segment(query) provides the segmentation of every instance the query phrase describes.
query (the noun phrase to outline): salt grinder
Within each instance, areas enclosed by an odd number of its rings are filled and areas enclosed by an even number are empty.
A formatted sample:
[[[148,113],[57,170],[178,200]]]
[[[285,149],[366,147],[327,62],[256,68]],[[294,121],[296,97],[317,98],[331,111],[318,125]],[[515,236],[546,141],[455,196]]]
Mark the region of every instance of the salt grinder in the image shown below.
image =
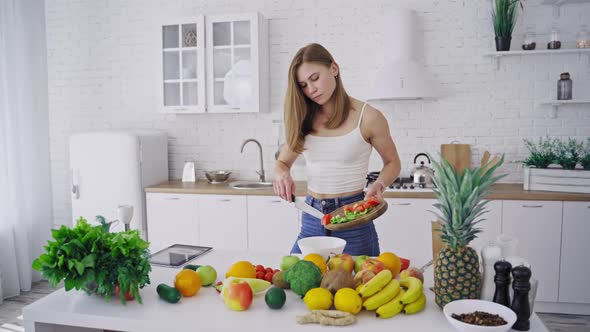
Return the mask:
[[[512,269],[514,297],[512,302],[511,309],[517,314],[517,319],[512,328],[519,331],[528,331],[530,328],[530,323],[529,319],[531,314],[529,299],[528,294],[531,288],[530,277],[531,279],[531,270],[525,266],[517,266]]]
[[[510,307],[510,299],[509,290],[511,265],[508,261],[501,260],[494,263],[494,269],[496,273],[494,279],[496,287],[493,299],[493,303],[494,302],[501,304],[507,307]]]

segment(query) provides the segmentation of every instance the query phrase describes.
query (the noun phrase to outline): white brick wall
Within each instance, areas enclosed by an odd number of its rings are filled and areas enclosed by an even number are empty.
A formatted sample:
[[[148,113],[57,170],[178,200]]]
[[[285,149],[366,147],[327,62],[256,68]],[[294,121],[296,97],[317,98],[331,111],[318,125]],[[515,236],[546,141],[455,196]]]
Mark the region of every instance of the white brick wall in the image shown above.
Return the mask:
[[[287,68],[295,50],[310,42],[318,42],[326,46],[339,62],[346,87],[351,95],[363,99],[367,92],[369,75],[382,65],[382,46],[388,35],[378,30],[386,9],[401,1],[315,0],[282,1],[264,0],[192,0],[188,1],[148,0],[46,0],[46,6],[52,175],[55,222],[60,223],[70,219],[68,137],[72,132],[126,128],[153,128],[165,131],[169,135],[170,178],[179,178],[184,160],[194,160],[200,173],[206,169],[229,168],[240,178],[257,178],[258,153],[253,146],[247,146],[243,155],[238,152],[241,142],[250,136],[260,140],[264,148],[265,169],[271,174],[279,129],[276,120],[281,120]],[[414,155],[420,152],[438,153],[440,144],[456,140],[472,145],[472,162],[477,164],[486,149],[498,153],[506,151],[508,162],[525,158],[524,138],[536,138],[544,135],[590,137],[590,105],[564,106],[555,119],[550,118],[550,108],[537,106],[539,102],[554,95],[559,72],[568,71],[572,74],[575,98],[590,96],[590,60],[588,56],[568,55],[543,55],[503,58],[497,71],[491,59],[482,55],[494,48],[490,11],[490,0],[423,0],[404,2],[406,6],[417,11],[424,31],[424,62],[441,86],[443,97],[435,101],[402,101],[373,104],[386,114],[403,163],[403,174],[408,175]],[[158,113],[155,104],[155,85],[156,51],[153,46],[156,23],[165,18],[241,11],[261,11],[270,21],[271,114],[251,114],[163,115]],[[555,24],[560,28],[563,47],[572,47],[578,29],[590,16],[590,3],[565,6],[559,19],[554,19],[552,7],[540,5],[540,0],[527,0],[513,39],[512,49],[520,49],[524,29],[530,25],[537,33],[537,47],[545,48],[551,26]],[[510,174],[504,181],[521,182],[522,172],[515,163],[508,163],[501,169]],[[379,157],[372,156],[371,171],[380,168]],[[303,178],[302,170],[296,170],[296,177]]]

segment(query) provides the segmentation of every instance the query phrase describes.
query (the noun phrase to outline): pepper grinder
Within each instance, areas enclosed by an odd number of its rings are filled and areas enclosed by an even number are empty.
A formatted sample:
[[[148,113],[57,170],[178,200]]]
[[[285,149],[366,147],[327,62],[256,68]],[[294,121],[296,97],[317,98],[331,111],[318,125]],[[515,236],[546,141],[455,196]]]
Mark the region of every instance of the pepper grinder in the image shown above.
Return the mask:
[[[496,273],[494,279],[496,287],[493,299],[493,302],[498,303],[510,308],[510,298],[509,291],[510,277],[510,273],[512,266],[508,261],[501,260],[494,263],[494,269]]]
[[[527,266],[517,266],[512,271],[512,275],[514,280],[513,284],[514,296],[511,308],[517,315],[517,319],[512,328],[519,331],[528,331],[530,328],[530,322],[529,320],[531,313],[528,295],[531,288],[530,280],[532,272]]]

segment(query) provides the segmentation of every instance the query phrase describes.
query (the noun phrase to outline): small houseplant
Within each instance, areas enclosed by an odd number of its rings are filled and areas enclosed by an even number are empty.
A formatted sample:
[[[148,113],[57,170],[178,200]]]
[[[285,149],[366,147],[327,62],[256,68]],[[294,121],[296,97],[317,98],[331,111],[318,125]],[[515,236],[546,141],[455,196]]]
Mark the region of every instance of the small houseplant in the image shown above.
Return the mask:
[[[438,163],[432,158],[435,171],[433,181],[436,186],[434,192],[438,202],[434,205],[441,213],[435,213],[442,226],[434,231],[440,232],[440,239],[446,246],[438,254],[435,260],[434,289],[436,303],[441,307],[452,301],[462,299],[479,299],[481,280],[478,252],[468,245],[481,231],[477,226],[483,214],[487,212],[485,208],[489,201],[483,199],[490,191],[490,186],[506,175],[492,176],[492,173],[504,162],[504,155],[495,165],[486,164],[479,168],[465,169],[461,175],[443,157]]]
[[[509,51],[513,31],[518,17],[518,7],[522,7],[521,0],[492,0],[492,19],[494,28],[496,48],[497,51]]]
[[[540,138],[538,145],[525,139],[525,144],[530,153],[525,160],[521,162],[525,165],[524,172],[524,184],[523,186],[525,190],[538,190],[568,192],[586,193],[590,193],[590,149],[590,138],[585,143],[579,142],[574,138],[569,138],[566,140],[560,140],[553,138],[546,137],[545,139]],[[578,163],[583,169],[577,168]]]
[[[50,283],[54,287],[63,280],[66,292],[73,289],[83,290],[90,294],[96,294],[104,297],[108,301],[118,288],[121,302],[126,303],[125,295],[131,294],[142,304],[141,297],[138,290],[150,283],[149,276],[151,269],[149,262],[148,242],[140,238],[138,230],[133,230],[116,233],[110,233],[105,225],[92,226],[81,216],[73,228],[62,226],[58,229],[52,230],[53,241],[49,241],[44,253],[33,261],[33,268],[39,271]]]

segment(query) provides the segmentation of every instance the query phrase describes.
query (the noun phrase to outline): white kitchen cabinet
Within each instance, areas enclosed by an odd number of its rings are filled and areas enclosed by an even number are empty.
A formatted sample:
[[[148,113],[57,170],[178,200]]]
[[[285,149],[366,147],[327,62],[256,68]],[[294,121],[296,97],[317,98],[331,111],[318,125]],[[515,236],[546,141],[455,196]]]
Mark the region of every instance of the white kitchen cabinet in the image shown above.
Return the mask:
[[[298,210],[278,197],[274,196],[248,196],[248,250],[263,252],[268,250],[289,254],[300,230],[300,220]]]
[[[518,238],[516,253],[530,263],[533,277],[539,280],[536,301],[557,302],[558,298],[559,274],[561,242],[562,212],[563,201],[531,201],[505,200],[503,204],[502,233]]]
[[[563,211],[563,222],[561,242],[561,263],[559,283],[559,302],[576,303],[590,303],[590,287],[588,287],[588,277],[590,274],[590,261],[587,256],[590,251],[590,243],[587,238],[590,234],[590,202],[564,202]]]
[[[390,251],[400,256],[411,260],[412,266],[420,266],[426,263],[432,259],[432,248],[431,223],[436,217],[428,210],[434,210],[433,204],[436,202],[432,199],[399,199],[387,198],[388,210],[380,217],[374,221],[379,238],[381,252]]]
[[[489,211],[481,217],[485,220],[475,226],[479,228],[483,231],[477,235],[478,237],[469,244],[472,247],[476,250],[478,254],[481,254],[481,249],[496,239],[498,235],[502,233],[502,213],[503,205],[501,200],[497,200],[493,201],[490,201],[485,208]]]
[[[205,91],[206,87],[205,66],[205,28],[203,15],[189,18],[181,19],[170,22],[163,23],[158,26],[158,48],[157,83],[158,109],[164,113],[205,113],[206,105]]]
[[[146,197],[147,219],[147,236],[150,243],[150,251],[154,253],[168,246],[176,243],[180,244],[195,245],[199,245],[199,222],[197,214],[197,196],[188,194],[147,193]]]
[[[198,195],[198,206],[197,213],[199,217],[199,241],[200,245],[213,247],[215,249],[239,250],[244,251],[248,249],[248,245],[247,236],[248,232],[247,207],[247,200],[246,196],[238,195]]]
[[[264,112],[268,110],[269,90],[269,61],[268,38],[268,20],[259,13],[241,13],[239,14],[227,14],[211,15],[206,17],[206,61],[207,83],[207,112],[215,113],[234,112]]]

